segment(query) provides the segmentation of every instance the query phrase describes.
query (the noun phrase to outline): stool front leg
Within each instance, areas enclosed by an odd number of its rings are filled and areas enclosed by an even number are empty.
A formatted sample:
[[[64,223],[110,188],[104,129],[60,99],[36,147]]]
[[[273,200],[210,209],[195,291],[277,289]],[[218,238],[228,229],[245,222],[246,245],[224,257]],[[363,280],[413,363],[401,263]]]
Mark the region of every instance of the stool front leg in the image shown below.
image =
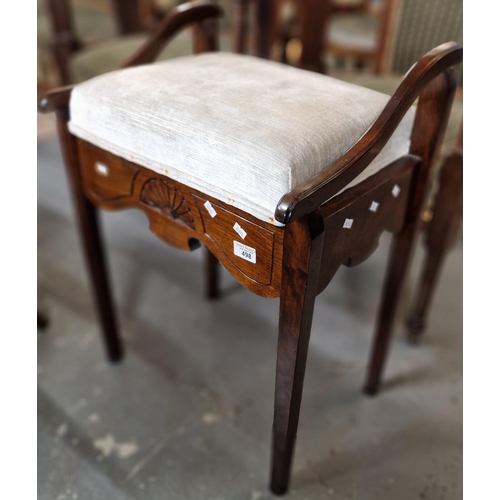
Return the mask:
[[[115,318],[114,307],[109,284],[105,256],[101,240],[97,209],[85,196],[78,164],[78,157],[76,148],[75,137],[70,134],[67,127],[68,114],[67,110],[58,111],[57,117],[59,137],[67,171],[81,239],[83,244],[83,249],[90,277],[101,326],[108,359],[113,362],[123,359],[123,349]]]
[[[281,290],[279,329],[276,374],[275,404],[273,428],[271,489],[274,494],[284,494],[288,488],[295,441],[298,423],[307,355],[322,252],[324,226],[321,217],[311,213],[307,221],[300,220],[286,227],[283,246],[283,270]]]

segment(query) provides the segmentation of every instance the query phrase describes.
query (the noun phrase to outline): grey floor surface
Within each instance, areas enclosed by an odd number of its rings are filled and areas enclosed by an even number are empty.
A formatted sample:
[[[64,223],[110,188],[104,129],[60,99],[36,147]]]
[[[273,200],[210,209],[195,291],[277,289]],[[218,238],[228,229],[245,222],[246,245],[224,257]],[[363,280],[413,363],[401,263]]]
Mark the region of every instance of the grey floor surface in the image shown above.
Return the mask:
[[[39,304],[50,316],[50,327],[38,336],[38,500],[204,499],[259,500],[273,497],[267,490],[279,301],[260,298],[241,288],[225,270],[223,276],[224,297],[210,304],[203,297],[201,252],[185,253],[167,247],[149,233],[146,217],[136,210],[104,214],[103,224],[120,324],[128,353],[124,362],[114,367],[105,361],[76,231],[57,141],[51,140],[38,144],[38,276]],[[377,398],[366,398],[361,390],[390,238],[386,235],[375,254],[357,269],[342,268],[316,304],[290,497],[300,499],[371,499],[375,500],[433,499],[448,500],[462,498],[462,251],[458,245],[447,260],[436,296],[425,341],[417,348],[407,345],[402,316],[398,321],[382,393]],[[422,252],[418,252],[410,283],[414,283]],[[401,316],[409,301],[408,292],[404,295]]]

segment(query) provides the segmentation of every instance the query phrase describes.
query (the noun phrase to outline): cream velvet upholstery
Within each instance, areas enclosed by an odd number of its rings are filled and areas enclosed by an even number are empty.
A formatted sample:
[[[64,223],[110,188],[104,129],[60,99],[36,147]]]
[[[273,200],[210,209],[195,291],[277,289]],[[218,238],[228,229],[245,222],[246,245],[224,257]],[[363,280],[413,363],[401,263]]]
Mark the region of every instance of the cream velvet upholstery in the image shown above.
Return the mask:
[[[347,151],[366,131],[379,115],[389,98],[383,94],[322,75],[301,70],[255,57],[224,53],[210,53],[181,58],[109,73],[77,85],[71,94],[69,127],[73,134],[115,154],[179,181],[250,213],[260,219],[279,225],[274,219],[274,213],[281,196],[323,169]],[[389,142],[376,159],[352,184],[359,182],[408,152],[410,135],[414,116],[413,109],[405,118]]]

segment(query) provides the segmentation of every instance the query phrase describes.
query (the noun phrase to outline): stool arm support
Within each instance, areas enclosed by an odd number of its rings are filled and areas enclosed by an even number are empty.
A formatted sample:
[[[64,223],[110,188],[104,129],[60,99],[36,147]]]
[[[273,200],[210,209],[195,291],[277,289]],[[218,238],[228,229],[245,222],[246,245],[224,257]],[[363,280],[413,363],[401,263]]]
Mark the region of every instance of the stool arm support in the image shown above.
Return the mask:
[[[173,36],[188,25],[195,23],[199,25],[204,21],[211,19],[215,19],[223,15],[223,10],[217,5],[207,0],[198,0],[181,4],[173,9],[170,13],[166,15],[152,35],[133,55],[128,58],[121,64],[120,68],[128,68],[134,66],[153,62]]]
[[[392,135],[406,113],[417,98],[431,81],[452,66],[462,61],[462,48],[454,42],[448,42],[437,47],[425,54],[410,70],[375,122],[360,139],[345,154],[323,170],[282,197],[275,211],[275,219],[279,222],[286,224],[296,220],[313,211],[326,202],[358,176],[373,160],[380,152]]]

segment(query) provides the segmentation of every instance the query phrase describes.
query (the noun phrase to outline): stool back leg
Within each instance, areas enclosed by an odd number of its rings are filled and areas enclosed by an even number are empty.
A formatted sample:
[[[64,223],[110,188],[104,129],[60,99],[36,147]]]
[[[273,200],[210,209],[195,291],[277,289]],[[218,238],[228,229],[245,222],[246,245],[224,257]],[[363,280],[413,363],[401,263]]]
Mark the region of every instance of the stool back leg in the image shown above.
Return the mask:
[[[220,296],[219,279],[219,263],[216,257],[207,248],[204,249],[205,267],[205,274],[206,297],[209,299],[215,299]]]
[[[400,296],[403,288],[404,280],[411,258],[413,243],[415,232],[413,228],[407,227],[402,233],[394,236],[389,256],[389,263],[382,294],[382,302],[379,312],[375,340],[372,349],[369,369],[364,391],[367,395],[375,395],[379,389],[382,372],[386,358],[396,312]]]
[[[281,290],[279,330],[277,357],[274,419],[273,426],[271,489],[274,494],[283,494],[287,491],[298,423],[309,340],[320,266],[323,241],[324,227],[322,218],[313,212],[306,220],[302,219],[295,222],[286,227],[283,246],[283,270]]]
[[[389,259],[388,267],[382,295],[382,302],[379,312],[374,343],[372,349],[366,381],[364,390],[366,394],[373,395],[378,392],[389,345],[391,334],[399,300],[411,259],[421,211],[426,195],[428,180],[432,165],[441,144],[453,101],[456,84],[453,69],[449,69],[430,82],[420,96],[412,136],[411,153],[423,159],[414,179],[409,201],[407,219],[402,232],[394,237]]]
[[[446,249],[442,248],[435,249],[428,247],[420,281],[418,286],[416,298],[413,309],[407,322],[408,332],[408,339],[413,345],[418,343],[425,327],[427,312],[438,278],[444,259]]]
[[[75,137],[70,134],[67,127],[68,111],[64,110],[57,113],[58,132],[76,213],[80,236],[82,241],[85,258],[90,275],[92,287],[101,324],[108,359],[113,362],[123,359],[123,348],[118,332],[108,278],[105,256],[101,240],[97,210],[95,206],[85,197],[78,165],[78,160]]]

